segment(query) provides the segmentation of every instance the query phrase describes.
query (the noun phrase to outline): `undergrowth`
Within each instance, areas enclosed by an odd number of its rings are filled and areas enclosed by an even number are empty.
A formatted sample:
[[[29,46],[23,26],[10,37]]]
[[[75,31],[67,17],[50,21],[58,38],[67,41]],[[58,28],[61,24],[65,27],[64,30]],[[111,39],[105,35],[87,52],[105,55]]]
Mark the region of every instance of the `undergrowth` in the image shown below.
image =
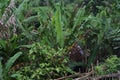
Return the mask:
[[[96,73],[102,75],[100,74],[105,74],[115,72],[119,69],[120,64],[119,60],[120,54],[120,1],[118,0],[96,0],[98,1],[92,0],[73,0],[75,1],[69,0],[32,0],[34,1],[28,0],[0,0],[0,62],[1,60],[0,67],[0,76],[1,80],[4,76],[12,80],[15,79],[20,80],[21,78],[26,80],[35,79],[51,79],[61,77],[75,72],[68,65],[69,61],[71,60],[69,56],[69,51],[73,50],[73,51],[77,49],[71,46],[71,45],[78,41],[78,48],[84,51],[84,54],[89,52],[89,54],[86,66],[90,68],[91,64],[96,62],[96,58],[101,64],[95,67]],[[5,65],[7,61],[11,60],[17,52],[22,52],[21,56],[14,58],[15,61],[9,63],[9,69],[4,75],[2,69]],[[25,66],[20,66],[21,62]],[[104,59],[106,62],[101,63]],[[110,57],[106,59],[107,56],[111,56]],[[15,69],[17,65],[17,70]],[[82,61],[80,60],[78,63]],[[81,53],[82,52],[76,52]],[[80,64],[75,64],[78,65]]]

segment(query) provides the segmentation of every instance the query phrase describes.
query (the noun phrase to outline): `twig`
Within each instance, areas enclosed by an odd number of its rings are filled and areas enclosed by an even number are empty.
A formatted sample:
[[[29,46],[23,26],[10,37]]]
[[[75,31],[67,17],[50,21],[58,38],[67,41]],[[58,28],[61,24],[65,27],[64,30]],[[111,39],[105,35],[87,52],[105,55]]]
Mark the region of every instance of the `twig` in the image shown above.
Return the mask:
[[[85,75],[89,75],[88,74],[90,75],[94,73],[94,71],[90,71],[92,72],[84,73],[77,73],[67,76],[55,79],[53,80],[63,80],[68,78],[81,77]]]
[[[76,73],[68,76],[67,76],[55,79],[53,80],[63,80],[67,78],[70,78],[80,76],[84,74]]]
[[[75,80],[81,80],[95,73],[93,72],[95,71],[92,71],[84,74],[86,75],[78,78],[72,79]]]
[[[105,75],[99,76],[94,78],[97,79],[105,78],[114,77],[119,77],[120,76],[120,72],[116,73]]]
[[[118,79],[120,80],[120,75],[118,75]],[[118,71],[118,74],[120,74],[120,71]]]

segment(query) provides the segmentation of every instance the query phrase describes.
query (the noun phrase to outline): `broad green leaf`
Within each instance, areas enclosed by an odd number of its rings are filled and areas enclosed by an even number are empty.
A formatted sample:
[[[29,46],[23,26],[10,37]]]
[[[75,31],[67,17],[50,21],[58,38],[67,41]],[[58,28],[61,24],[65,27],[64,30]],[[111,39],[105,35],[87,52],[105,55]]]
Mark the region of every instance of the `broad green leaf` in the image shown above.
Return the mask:
[[[23,0],[21,4],[20,4],[18,8],[16,8],[15,13],[15,14],[17,17],[18,18],[21,20],[24,18],[22,11],[26,8],[29,0]]]
[[[26,19],[23,20],[23,22],[28,23],[33,21],[37,19],[39,17],[35,15],[36,16],[31,16]]]
[[[7,73],[10,69],[13,64],[18,58],[22,53],[23,52],[19,52],[17,53],[7,61],[6,65],[5,63],[4,75],[7,74]]]
[[[80,8],[77,13],[74,19],[73,31],[74,31],[75,27],[81,24],[84,19],[85,9],[85,7],[81,8]]]
[[[61,12],[60,7],[58,7],[56,12],[55,15],[54,19],[55,21],[55,27],[56,31],[57,35],[56,33],[57,37],[57,41],[60,45],[60,47],[63,47],[64,45],[64,38],[63,27],[61,17]]]

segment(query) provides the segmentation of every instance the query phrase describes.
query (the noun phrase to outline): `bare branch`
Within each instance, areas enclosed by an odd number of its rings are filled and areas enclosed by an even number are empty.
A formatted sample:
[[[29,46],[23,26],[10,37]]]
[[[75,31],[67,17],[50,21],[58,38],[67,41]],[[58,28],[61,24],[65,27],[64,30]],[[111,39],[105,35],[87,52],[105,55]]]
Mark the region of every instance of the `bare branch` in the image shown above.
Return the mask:
[[[113,77],[119,77],[120,76],[120,72],[116,73],[115,73],[104,75],[96,77],[94,78],[97,79],[98,79],[98,80],[102,78],[106,78]]]
[[[69,78],[82,77],[80,78],[87,76],[85,75],[90,75],[94,74],[94,71],[90,71],[92,72],[84,73],[77,73],[67,76],[56,79],[53,80],[63,80]],[[78,78],[74,79],[74,80],[78,80],[76,79]]]

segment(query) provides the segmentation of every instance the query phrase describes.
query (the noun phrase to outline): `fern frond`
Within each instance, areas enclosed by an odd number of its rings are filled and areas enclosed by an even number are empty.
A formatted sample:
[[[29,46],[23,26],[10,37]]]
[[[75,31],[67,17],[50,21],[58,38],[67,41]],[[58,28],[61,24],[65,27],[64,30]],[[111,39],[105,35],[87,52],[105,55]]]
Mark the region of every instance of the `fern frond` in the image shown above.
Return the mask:
[[[3,69],[4,71],[3,70],[4,74],[5,75],[6,75],[15,61],[17,60],[20,55],[22,55],[22,52],[19,52],[17,53],[12,57],[9,59],[5,65],[5,68]]]
[[[62,48],[64,45],[64,38],[63,27],[61,17],[61,12],[60,7],[58,7],[56,12],[55,15],[54,19],[55,21],[55,27],[57,35],[57,41],[60,45]]]

